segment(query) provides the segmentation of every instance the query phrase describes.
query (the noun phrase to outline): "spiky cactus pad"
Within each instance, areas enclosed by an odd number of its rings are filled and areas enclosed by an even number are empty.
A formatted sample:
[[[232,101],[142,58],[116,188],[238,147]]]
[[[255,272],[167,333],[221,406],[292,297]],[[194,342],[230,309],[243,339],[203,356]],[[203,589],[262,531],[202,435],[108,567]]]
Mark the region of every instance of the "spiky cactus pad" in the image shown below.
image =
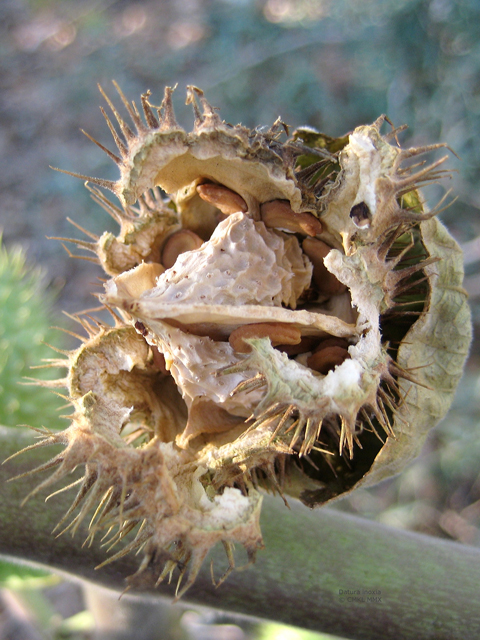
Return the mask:
[[[118,156],[99,144],[118,165],[121,175],[117,182],[79,176],[114,192],[122,206],[111,203],[97,187],[89,187],[95,199],[120,223],[119,236],[108,233],[76,244],[93,252],[109,277],[101,299],[116,318],[113,328],[89,317],[78,317],[88,335],[79,349],[53,364],[67,368],[68,375],[54,385],[66,388],[74,410],[70,426],[63,433],[44,432],[40,445],[62,443],[66,449],[43,468],[57,468],[35,491],[56,482],[80,465],[86,470],[66,521],[73,530],[94,507],[91,537],[99,530],[113,530],[112,545],[124,543],[110,561],[138,548],[145,556],[133,581],[139,585],[144,568],[159,565],[159,581],[176,570],[186,577],[179,596],[193,583],[208,550],[222,541],[233,569],[233,544],[243,544],[251,561],[262,544],[259,520],[263,489],[298,498],[311,507],[398,472],[419,450],[429,429],[445,414],[459,380],[470,339],[469,313],[462,284],[462,259],[457,245],[423,202],[418,187],[439,178],[444,157],[428,165],[414,159],[445,145],[403,149],[397,144],[397,129],[381,135],[384,117],[337,140],[306,128],[288,135],[288,128],[279,120],[268,132],[225,124],[197,88],[189,87],[187,100],[194,108],[194,129],[188,134],[175,120],[169,87],[160,108],[151,107],[148,93],[141,96],[144,118],[116,87],[135,128],[127,124],[104,93],[122,133],[105,116],[118,148]]]

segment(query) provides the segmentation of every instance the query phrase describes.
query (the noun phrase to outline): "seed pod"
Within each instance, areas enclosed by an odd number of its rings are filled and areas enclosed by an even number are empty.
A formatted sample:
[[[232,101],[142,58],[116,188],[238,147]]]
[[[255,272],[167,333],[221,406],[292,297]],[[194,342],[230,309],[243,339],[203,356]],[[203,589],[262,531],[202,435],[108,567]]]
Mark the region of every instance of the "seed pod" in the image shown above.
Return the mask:
[[[222,541],[233,570],[233,543],[243,544],[251,560],[262,543],[259,521],[261,490],[265,487],[315,506],[398,472],[419,451],[428,431],[447,411],[459,380],[471,337],[460,250],[441,223],[425,207],[417,185],[438,179],[437,168],[445,159],[405,168],[402,162],[442,146],[401,149],[380,133],[383,118],[336,140],[303,128],[281,143],[276,126],[264,133],[225,125],[198,88],[189,87],[188,98],[194,109],[194,130],[188,134],[175,122],[171,89],[167,87],[158,120],[144,98],[145,123],[117,87],[135,127],[135,134],[107,99],[124,137],[114,134],[122,159],[118,182],[96,181],[118,195],[128,216],[137,200],[140,205],[127,224],[120,213],[121,233],[114,243],[90,243],[110,278],[101,300],[116,312],[114,328],[81,317],[88,338],[63,361],[69,375],[50,386],[65,386],[76,411],[66,432],[46,435],[38,446],[58,443],[68,446],[52,463],[58,470],[38,487],[39,491],[83,464],[86,473],[75,503],[80,509],[74,520],[80,523],[96,500],[99,504],[89,536],[118,524],[117,542],[135,530],[136,534],[112,560],[129,550],[143,548],[145,556],[132,584],[141,585],[143,572],[167,549],[168,561],[159,574],[159,582],[178,567],[187,577],[179,596],[193,583],[209,547]],[[157,264],[175,239],[190,238],[201,238],[165,262],[165,271]],[[150,196],[159,186],[170,198],[153,208]],[[229,199],[235,211],[219,222],[216,214]],[[109,208],[106,199],[95,190],[95,198]]]

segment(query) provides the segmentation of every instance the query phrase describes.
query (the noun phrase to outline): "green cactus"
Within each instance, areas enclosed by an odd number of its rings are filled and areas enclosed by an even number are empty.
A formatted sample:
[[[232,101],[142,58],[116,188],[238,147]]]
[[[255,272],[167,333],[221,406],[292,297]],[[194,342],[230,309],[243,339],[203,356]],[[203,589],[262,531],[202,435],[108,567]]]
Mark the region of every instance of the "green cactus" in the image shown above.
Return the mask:
[[[20,247],[13,247],[7,250],[0,239],[0,424],[11,426],[25,423],[34,427],[39,427],[44,424],[51,428],[61,428],[61,423],[57,411],[62,402],[50,392],[42,387],[27,385],[25,378],[30,377],[41,379],[52,378],[58,371],[41,369],[32,373],[31,367],[52,356],[52,350],[44,343],[59,343],[59,333],[50,327],[51,321],[50,311],[53,301],[53,294],[47,289],[42,271],[28,264],[24,250]]]

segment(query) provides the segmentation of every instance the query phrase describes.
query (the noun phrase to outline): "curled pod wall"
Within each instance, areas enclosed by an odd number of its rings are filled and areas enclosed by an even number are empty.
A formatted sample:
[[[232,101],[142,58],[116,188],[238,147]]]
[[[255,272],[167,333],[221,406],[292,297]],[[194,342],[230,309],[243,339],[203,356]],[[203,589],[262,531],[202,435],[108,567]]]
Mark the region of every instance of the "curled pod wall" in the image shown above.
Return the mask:
[[[57,530],[75,530],[87,514],[93,513],[90,537],[107,530],[112,547],[120,545],[106,563],[135,550],[143,550],[143,559],[131,583],[138,585],[146,568],[158,567],[158,582],[178,571],[178,596],[191,586],[210,547],[223,542],[230,567],[222,579],[235,567],[233,544],[243,544],[251,561],[263,545],[260,526],[262,491],[272,491],[314,507],[399,472],[420,450],[428,431],[446,414],[461,375],[471,336],[460,249],[435,216],[442,204],[429,211],[419,188],[442,177],[445,155],[428,164],[422,157],[445,145],[403,149],[383,117],[338,139],[305,127],[291,132],[279,119],[268,131],[225,124],[198,88],[188,87],[187,98],[195,115],[191,133],[177,124],[168,87],[161,108],[152,107],[148,92],[140,97],[143,113],[116,88],[132,123],[126,122],[102,90],[117,124],[104,114],[118,149],[114,153],[96,142],[117,163],[121,177],[115,182],[74,174],[88,181],[93,198],[119,222],[120,232],[70,241],[93,253],[108,277],[100,299],[115,319],[111,326],[87,315],[77,317],[87,334],[80,347],[47,364],[66,368],[66,378],[47,384],[66,389],[73,409],[70,425],[63,433],[42,432],[38,446],[61,443],[65,449],[40,470],[55,469],[34,491],[43,490],[79,466],[84,468],[72,506]],[[121,204],[112,203],[98,187],[113,191]]]

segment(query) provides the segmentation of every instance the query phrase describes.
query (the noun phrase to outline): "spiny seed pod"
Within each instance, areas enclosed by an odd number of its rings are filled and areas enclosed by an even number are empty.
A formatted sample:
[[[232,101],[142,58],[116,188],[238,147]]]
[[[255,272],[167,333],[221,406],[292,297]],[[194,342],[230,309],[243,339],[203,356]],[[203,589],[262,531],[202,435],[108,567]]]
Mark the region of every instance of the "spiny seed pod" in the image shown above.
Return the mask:
[[[78,493],[64,521],[80,509],[66,529],[76,529],[87,513],[96,506],[90,535],[116,527],[110,546],[137,532],[108,562],[140,547],[146,555],[130,583],[139,585],[146,567],[158,568],[158,581],[180,569],[178,597],[192,584],[208,551],[218,541],[223,543],[232,570],[234,542],[244,546],[251,561],[262,544],[259,522],[262,489],[296,497],[311,508],[396,473],[419,452],[428,430],[448,411],[470,343],[470,318],[462,283],[462,259],[458,246],[423,202],[418,187],[439,178],[444,157],[430,164],[407,162],[445,145],[403,149],[396,142],[397,130],[381,135],[384,117],[337,140],[306,128],[281,141],[288,128],[279,120],[266,132],[225,124],[197,88],[189,87],[187,101],[194,109],[194,130],[188,134],[175,120],[169,87],[160,108],[151,107],[148,93],[141,98],[145,121],[116,87],[136,131],[125,122],[105,94],[122,134],[107,119],[120,155],[107,151],[121,169],[118,182],[86,178],[114,192],[123,206],[113,205],[94,187],[93,196],[121,224],[118,238],[108,234],[77,245],[94,252],[110,278],[101,299],[116,318],[113,328],[86,317],[78,318],[88,334],[79,348],[54,363],[67,369],[68,375],[50,386],[66,387],[74,410],[70,425],[63,433],[44,432],[40,445],[62,443],[66,449],[41,469],[58,467],[33,493],[59,480],[80,464],[86,468]]]

